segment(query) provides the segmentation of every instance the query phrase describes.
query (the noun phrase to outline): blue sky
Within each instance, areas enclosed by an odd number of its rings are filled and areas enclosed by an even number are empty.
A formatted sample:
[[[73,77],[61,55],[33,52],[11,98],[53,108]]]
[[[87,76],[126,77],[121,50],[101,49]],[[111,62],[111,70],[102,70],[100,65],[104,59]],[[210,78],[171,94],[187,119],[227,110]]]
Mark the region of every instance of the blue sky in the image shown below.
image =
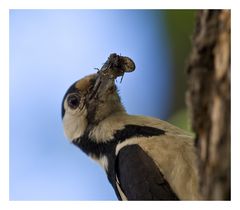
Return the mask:
[[[77,148],[69,143],[63,133],[61,118],[61,104],[64,93],[73,82],[87,75],[95,72],[94,68],[100,68],[107,58],[113,52],[131,57],[135,61],[136,67],[135,72],[125,75],[122,83],[117,83],[123,103],[130,114],[137,114],[153,116],[165,119],[169,116],[171,108],[172,77],[168,37],[165,26],[164,17],[161,11],[146,10],[10,10],[10,200],[117,200],[115,194],[107,179],[104,171]]]

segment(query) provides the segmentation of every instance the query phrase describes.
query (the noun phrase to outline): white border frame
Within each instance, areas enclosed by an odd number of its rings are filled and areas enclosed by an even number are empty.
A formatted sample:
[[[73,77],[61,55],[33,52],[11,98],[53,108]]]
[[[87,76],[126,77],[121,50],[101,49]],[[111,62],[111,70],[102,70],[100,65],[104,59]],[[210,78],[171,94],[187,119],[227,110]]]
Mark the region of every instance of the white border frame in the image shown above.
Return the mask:
[[[213,208],[220,210],[222,209],[237,208],[237,203],[239,199],[239,185],[240,172],[239,174],[240,163],[239,158],[240,142],[239,134],[239,118],[240,98],[238,89],[240,70],[239,58],[234,60],[233,51],[239,56],[239,22],[240,18],[238,14],[236,3],[235,8],[232,0],[220,0],[216,1],[202,0],[197,1],[191,0],[169,0],[165,1],[155,0],[0,0],[0,208],[5,210],[12,209],[36,210],[45,208],[50,209],[56,208],[58,209],[89,209],[104,208],[108,209],[117,208],[129,208],[170,209],[183,209],[185,210]],[[215,9],[220,8],[231,9],[232,31],[232,46],[231,50],[232,54],[231,70],[232,78],[232,86],[231,86],[233,99],[231,103],[232,121],[231,126],[232,130],[231,134],[232,142],[232,192],[231,201],[212,201],[176,202],[136,202],[92,201],[35,201],[9,201],[9,10],[12,9]],[[234,72],[234,67],[237,67]]]

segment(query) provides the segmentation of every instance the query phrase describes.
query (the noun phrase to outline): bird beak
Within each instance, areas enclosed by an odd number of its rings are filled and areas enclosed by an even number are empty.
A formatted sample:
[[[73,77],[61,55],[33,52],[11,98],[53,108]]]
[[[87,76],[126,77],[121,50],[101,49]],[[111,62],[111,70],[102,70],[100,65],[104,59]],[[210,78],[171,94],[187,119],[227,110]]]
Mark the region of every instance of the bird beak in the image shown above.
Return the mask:
[[[106,94],[109,90],[110,89],[114,86],[114,82],[115,78],[110,78],[106,76],[105,77],[101,75],[97,75],[97,77],[91,93],[89,96],[89,101],[99,99],[97,100],[101,100],[102,97],[106,95]]]

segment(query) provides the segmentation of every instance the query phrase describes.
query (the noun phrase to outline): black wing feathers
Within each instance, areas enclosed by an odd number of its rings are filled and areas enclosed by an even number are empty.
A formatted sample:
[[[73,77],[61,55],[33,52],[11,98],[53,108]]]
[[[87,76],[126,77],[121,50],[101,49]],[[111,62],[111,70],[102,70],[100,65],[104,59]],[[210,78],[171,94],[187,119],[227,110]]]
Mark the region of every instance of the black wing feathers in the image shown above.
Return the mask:
[[[175,193],[172,190],[168,183],[164,178],[158,168],[150,157],[144,152],[140,146],[136,145],[128,145],[121,149],[119,152],[116,163],[116,173],[120,183],[120,186],[126,196],[128,200],[179,200]]]

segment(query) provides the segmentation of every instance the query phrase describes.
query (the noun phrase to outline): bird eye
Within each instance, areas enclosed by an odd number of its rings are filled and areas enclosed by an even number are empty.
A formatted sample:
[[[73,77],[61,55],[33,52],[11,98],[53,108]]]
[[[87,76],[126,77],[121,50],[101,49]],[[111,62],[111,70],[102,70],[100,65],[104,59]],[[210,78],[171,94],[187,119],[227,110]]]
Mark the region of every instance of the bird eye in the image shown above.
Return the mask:
[[[69,107],[73,109],[75,109],[79,106],[80,102],[80,96],[77,94],[72,94],[68,96],[67,102]]]

